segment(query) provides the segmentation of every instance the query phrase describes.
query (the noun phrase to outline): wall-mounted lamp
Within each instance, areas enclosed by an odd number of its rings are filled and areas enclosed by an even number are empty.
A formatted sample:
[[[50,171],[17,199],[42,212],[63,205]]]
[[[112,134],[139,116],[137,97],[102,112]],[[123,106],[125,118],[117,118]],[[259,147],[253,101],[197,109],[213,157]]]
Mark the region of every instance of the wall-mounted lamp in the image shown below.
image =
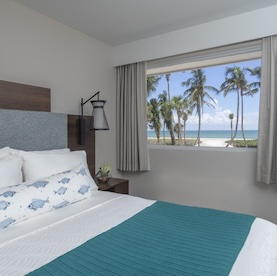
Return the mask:
[[[79,141],[80,145],[85,145],[86,129],[86,121],[83,116],[83,107],[89,100],[93,107],[92,117],[90,123],[89,129],[92,130],[109,130],[109,128],[108,124],[104,110],[104,106],[106,102],[105,100],[99,100],[99,95],[100,91],[94,94],[94,95],[84,102],[82,97],[81,100],[81,117],[79,120]],[[97,95],[98,96],[97,100],[91,101],[90,100],[96,96]]]

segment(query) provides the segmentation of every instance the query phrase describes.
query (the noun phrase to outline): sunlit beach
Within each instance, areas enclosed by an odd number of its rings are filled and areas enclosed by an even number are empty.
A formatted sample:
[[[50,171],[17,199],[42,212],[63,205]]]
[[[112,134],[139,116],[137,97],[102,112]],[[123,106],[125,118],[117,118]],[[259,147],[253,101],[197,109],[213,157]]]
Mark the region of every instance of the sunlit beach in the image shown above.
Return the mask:
[[[227,130],[202,130],[200,138],[200,147],[226,147],[231,138],[231,133]],[[164,136],[162,131],[160,137],[160,141],[161,142],[157,143],[157,138],[155,132],[151,130],[147,130],[148,140],[148,144],[157,145],[157,144],[162,145],[172,145],[171,135],[169,131],[165,131]],[[257,147],[258,130],[244,130],[245,138],[247,142],[247,147]],[[186,133],[186,145],[184,145],[184,133],[182,136],[182,141],[181,146],[195,146],[197,135],[197,131],[188,130]],[[235,144],[234,147],[245,147],[244,141],[241,130],[238,130],[235,138],[234,139]],[[175,145],[179,145],[177,135],[175,135]],[[232,148],[234,146],[228,145],[228,148]]]
[[[201,138],[201,142],[200,146],[203,147],[226,147],[228,139],[218,138]],[[156,138],[148,138],[148,142],[149,144],[153,144],[158,145],[157,140]],[[160,144],[164,144],[163,141],[163,139],[160,139]],[[170,137],[166,137],[166,141],[169,141],[170,139]],[[192,146],[191,143],[190,146]]]
[[[226,138],[201,138],[200,141],[200,147],[226,147],[230,139]],[[170,145],[171,141],[170,137],[165,137],[165,143],[163,138],[160,138],[160,142],[158,143],[156,138],[152,137],[148,137],[148,144],[151,145],[162,145],[167,144],[165,145]],[[186,139],[186,146],[196,146],[197,148],[197,145],[195,145],[195,138],[190,138]],[[251,139],[246,139],[247,143],[248,143],[248,147],[254,147],[249,143],[254,140]],[[242,144],[243,140],[243,139],[237,139],[234,141],[238,142],[239,140]],[[179,146],[178,141],[178,139],[176,139],[176,145],[174,146]],[[183,140],[181,146],[185,146]],[[230,145],[227,147],[231,148],[234,146]]]
[[[223,138],[201,138],[201,146],[210,147],[226,147],[228,140]]]

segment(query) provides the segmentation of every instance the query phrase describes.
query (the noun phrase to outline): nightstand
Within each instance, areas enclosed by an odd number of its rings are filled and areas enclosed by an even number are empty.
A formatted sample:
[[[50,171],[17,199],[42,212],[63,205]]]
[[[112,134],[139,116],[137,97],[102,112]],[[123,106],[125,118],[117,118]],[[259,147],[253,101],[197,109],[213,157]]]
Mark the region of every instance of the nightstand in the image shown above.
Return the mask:
[[[116,178],[111,178],[107,183],[99,182],[98,183],[98,189],[103,191],[107,191],[124,194],[128,194],[129,190],[129,180]]]

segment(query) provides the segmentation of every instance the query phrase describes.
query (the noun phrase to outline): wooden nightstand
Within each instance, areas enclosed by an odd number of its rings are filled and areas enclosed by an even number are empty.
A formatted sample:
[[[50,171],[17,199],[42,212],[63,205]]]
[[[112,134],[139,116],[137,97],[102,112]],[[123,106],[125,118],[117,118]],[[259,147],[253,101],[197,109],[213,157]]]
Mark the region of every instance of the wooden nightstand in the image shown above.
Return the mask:
[[[129,190],[129,180],[116,178],[111,178],[107,183],[99,182],[98,183],[98,189],[104,191],[109,191],[117,193],[126,194],[128,194]]]

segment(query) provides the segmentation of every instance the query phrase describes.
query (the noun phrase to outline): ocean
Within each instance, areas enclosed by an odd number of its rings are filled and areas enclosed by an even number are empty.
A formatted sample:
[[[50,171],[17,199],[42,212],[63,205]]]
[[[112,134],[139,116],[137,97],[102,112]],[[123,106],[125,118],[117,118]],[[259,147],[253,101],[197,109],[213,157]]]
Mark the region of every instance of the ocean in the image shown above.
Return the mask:
[[[205,138],[227,138],[227,139],[231,137],[231,131],[229,130],[202,130],[201,133],[200,137]],[[258,137],[258,130],[245,130],[244,132],[246,140],[247,139],[257,139]],[[197,130],[193,131],[192,130],[188,130],[187,132],[186,130],[186,138],[196,138],[198,133],[198,131]],[[148,135],[148,138],[156,138],[155,132],[153,130],[149,130],[147,131]],[[243,139],[242,135],[241,130],[238,130],[236,137],[238,139]],[[165,137],[170,137],[170,135],[169,131],[165,131]],[[160,138],[163,138],[163,131],[161,130],[160,134]],[[183,131],[182,133],[182,138],[183,136]],[[174,135],[177,137],[177,134]]]

